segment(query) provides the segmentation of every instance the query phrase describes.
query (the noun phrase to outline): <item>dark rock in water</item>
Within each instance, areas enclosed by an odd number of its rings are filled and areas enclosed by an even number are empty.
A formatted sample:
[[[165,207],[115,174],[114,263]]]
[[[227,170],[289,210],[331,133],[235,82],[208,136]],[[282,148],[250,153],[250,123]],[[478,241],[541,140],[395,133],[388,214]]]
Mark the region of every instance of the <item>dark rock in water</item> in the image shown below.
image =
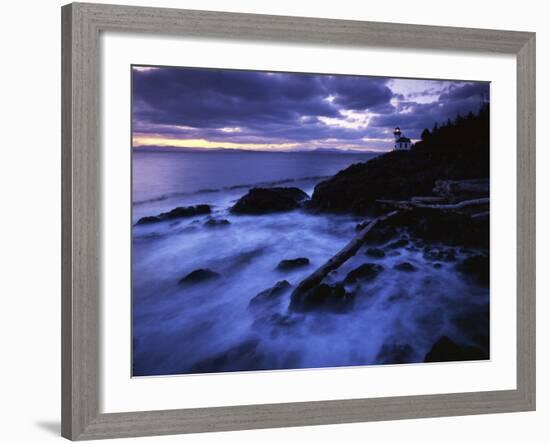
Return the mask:
[[[436,263],[432,264],[433,268],[437,269],[441,269],[442,268],[442,264],[440,263]]]
[[[378,264],[372,263],[365,263],[360,266],[349,272],[344,280],[346,284],[354,283],[358,280],[370,281],[377,277],[378,274],[384,270],[384,267]]]
[[[436,261],[441,262],[450,262],[456,260],[456,253],[454,249],[450,248],[451,249],[441,248],[426,248],[424,252],[423,257],[428,260]]]
[[[221,227],[225,226],[230,225],[230,224],[229,220],[225,219],[219,219],[209,218],[204,224],[205,226],[210,227]]]
[[[162,220],[157,216],[147,216],[141,218],[137,221],[136,225],[149,224],[159,222]]]
[[[306,266],[308,266],[310,262],[308,258],[303,257],[301,258],[289,259],[283,260],[277,265],[277,269],[282,271],[294,269]]]
[[[201,205],[192,206],[186,207],[179,207],[175,208],[168,212],[162,213],[156,216],[147,216],[139,219],[136,225],[149,224],[154,223],[180,218],[192,217],[198,215],[205,214],[209,214],[211,211],[211,206],[203,204]]]
[[[353,307],[354,299],[354,295],[346,292],[345,288],[341,284],[331,285],[322,283],[306,291],[293,293],[291,299],[289,310],[298,312],[317,311],[325,311],[337,313],[344,313],[350,311]]]
[[[304,201],[308,199],[308,195],[297,187],[275,187],[273,188],[253,188],[245,195],[239,199],[235,205],[231,208],[231,212],[239,214],[264,214],[268,213],[289,211],[298,208]]]
[[[406,239],[400,239],[390,243],[385,247],[388,249],[396,249],[406,247],[409,243],[410,242]]]
[[[413,272],[417,271],[417,268],[415,266],[408,262],[402,262],[400,263],[395,265],[394,268],[395,269],[400,271],[409,272]]]
[[[382,249],[378,248],[371,247],[366,250],[366,255],[375,258],[381,258],[385,257],[386,254],[385,253]]]
[[[186,276],[179,280],[179,284],[191,285],[220,278],[220,274],[211,270],[207,269],[197,269],[186,275]]]
[[[376,358],[376,362],[382,364],[401,364],[414,362],[414,351],[412,347],[408,344],[384,344],[378,353]]]
[[[192,366],[189,373],[206,373],[226,371],[235,371],[258,370],[262,369],[263,354],[258,352],[258,346],[260,342],[258,339],[249,339],[223,352],[202,360]]]
[[[490,270],[489,257],[482,254],[477,255],[473,256],[466,259],[457,267],[459,271],[473,278],[474,281],[481,285],[488,286],[490,278]]]
[[[287,280],[283,280],[278,282],[272,287],[261,292],[251,299],[249,303],[249,307],[253,307],[264,304],[264,303],[273,301],[286,292],[291,286]]]
[[[425,356],[424,362],[439,362],[458,361],[481,360],[489,359],[489,354],[476,347],[460,345],[456,343],[447,336],[441,336],[434,344],[429,352]]]

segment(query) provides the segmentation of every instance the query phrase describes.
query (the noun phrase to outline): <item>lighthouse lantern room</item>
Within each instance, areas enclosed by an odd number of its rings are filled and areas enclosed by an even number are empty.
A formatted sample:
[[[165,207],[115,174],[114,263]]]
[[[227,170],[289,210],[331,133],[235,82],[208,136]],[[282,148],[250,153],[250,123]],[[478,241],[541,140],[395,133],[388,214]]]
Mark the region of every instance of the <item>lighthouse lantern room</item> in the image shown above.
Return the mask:
[[[399,127],[396,127],[393,133],[395,139],[394,150],[410,150],[411,146],[411,140],[408,138],[404,136]]]

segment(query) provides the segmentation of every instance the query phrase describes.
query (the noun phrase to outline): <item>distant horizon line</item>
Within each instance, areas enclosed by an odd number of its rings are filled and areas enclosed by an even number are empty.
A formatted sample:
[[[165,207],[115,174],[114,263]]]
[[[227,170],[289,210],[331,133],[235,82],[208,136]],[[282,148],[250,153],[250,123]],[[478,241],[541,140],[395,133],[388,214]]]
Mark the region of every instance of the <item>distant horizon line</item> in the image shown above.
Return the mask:
[[[368,149],[364,150],[351,148],[324,148],[302,149],[255,149],[233,148],[226,148],[222,147],[214,148],[184,147],[161,145],[163,146],[149,145],[140,145],[138,146],[132,146],[132,150],[139,151],[156,151],[179,152],[218,152],[222,151],[227,152],[232,152],[269,153],[315,153],[338,154],[381,154],[392,151],[389,149],[382,150],[378,149]]]

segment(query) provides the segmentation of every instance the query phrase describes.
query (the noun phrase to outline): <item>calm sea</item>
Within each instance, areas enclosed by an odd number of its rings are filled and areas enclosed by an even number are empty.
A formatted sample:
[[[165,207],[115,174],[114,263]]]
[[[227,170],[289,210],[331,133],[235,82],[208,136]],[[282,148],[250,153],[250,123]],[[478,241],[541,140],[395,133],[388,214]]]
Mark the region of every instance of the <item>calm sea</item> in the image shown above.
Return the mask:
[[[133,156],[133,202],[138,204],[173,196],[189,194],[205,191],[221,190],[239,186],[248,187],[258,184],[275,185],[296,180],[315,180],[332,175],[354,163],[367,161],[376,154],[289,153],[243,152],[217,152],[193,153],[134,151]]]

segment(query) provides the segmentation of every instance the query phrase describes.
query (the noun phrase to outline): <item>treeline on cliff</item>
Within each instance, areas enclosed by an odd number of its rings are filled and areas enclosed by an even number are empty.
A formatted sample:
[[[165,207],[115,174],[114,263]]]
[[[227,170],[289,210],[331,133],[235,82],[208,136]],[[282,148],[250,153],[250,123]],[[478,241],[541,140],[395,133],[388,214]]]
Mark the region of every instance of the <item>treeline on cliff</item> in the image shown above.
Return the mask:
[[[435,123],[432,129],[424,129],[421,135],[421,140],[414,145],[413,150],[428,150],[433,152],[462,150],[473,151],[480,155],[485,153],[488,157],[489,148],[490,128],[490,116],[488,104],[484,104],[476,115],[471,112],[464,116],[458,114],[454,121],[449,120],[442,124]]]
[[[425,129],[422,134],[422,140],[415,144],[410,151],[392,151],[363,163],[355,164],[316,186],[310,204],[310,208],[322,211],[348,212],[365,213],[376,209],[376,200],[381,199],[408,198],[414,196],[431,195],[436,180],[455,180],[485,178],[489,178],[489,121],[490,111],[488,105],[484,105],[476,114],[471,113],[466,116],[459,116],[453,121],[448,121],[443,124],[434,124],[432,130]]]

